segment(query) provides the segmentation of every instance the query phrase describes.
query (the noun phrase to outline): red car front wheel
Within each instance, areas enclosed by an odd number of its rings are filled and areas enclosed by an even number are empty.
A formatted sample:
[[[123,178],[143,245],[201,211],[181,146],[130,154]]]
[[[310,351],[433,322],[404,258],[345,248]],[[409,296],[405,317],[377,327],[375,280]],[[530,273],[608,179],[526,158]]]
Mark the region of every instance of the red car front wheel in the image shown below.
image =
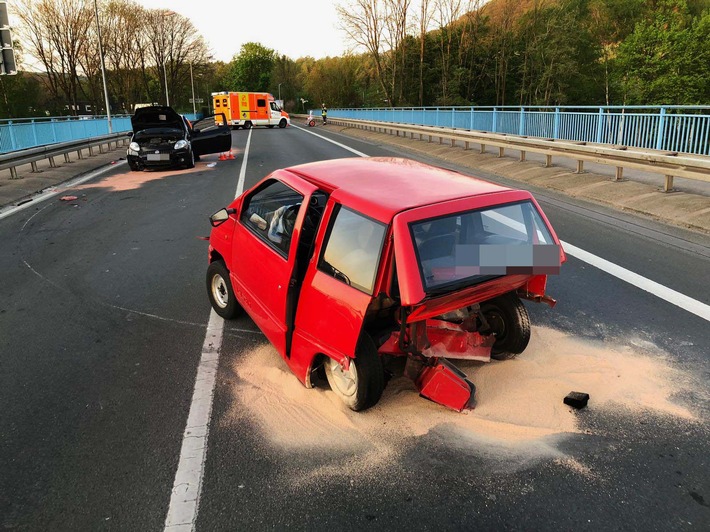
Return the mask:
[[[229,272],[224,264],[220,261],[214,261],[208,267],[206,279],[207,289],[210,302],[216,313],[225,319],[231,319],[235,318],[242,312],[242,308],[236,300],[229,276]]]

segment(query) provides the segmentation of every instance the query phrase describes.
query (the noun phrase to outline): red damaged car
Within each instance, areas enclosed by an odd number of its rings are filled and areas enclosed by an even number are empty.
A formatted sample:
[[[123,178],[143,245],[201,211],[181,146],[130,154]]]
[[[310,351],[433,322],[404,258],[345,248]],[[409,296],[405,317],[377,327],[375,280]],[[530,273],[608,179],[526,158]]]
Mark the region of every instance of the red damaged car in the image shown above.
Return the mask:
[[[524,351],[530,339],[530,318],[521,299],[556,304],[546,293],[547,275],[558,273],[566,256],[549,222],[531,194],[410,160],[395,158],[351,158],[311,163],[275,171],[211,217],[212,226],[206,284],[212,306],[219,315],[230,320],[246,310],[303,384],[311,388],[323,372],[332,390],[355,412],[371,407],[379,401],[386,383],[384,363],[394,357],[406,357],[405,374],[412,378],[421,395],[459,411],[472,406],[476,388],[448,359],[488,360],[508,358]]]

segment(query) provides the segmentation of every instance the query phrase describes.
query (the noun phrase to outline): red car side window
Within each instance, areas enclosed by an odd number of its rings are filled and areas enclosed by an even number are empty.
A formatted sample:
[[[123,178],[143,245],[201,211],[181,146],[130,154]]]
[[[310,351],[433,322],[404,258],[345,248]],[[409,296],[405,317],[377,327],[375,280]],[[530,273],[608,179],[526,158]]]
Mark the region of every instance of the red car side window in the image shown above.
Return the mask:
[[[335,217],[319,267],[323,271],[348,284],[368,294],[372,294],[373,287],[381,253],[386,226],[347,208],[341,207]]]
[[[299,208],[304,199],[302,195],[279,181],[271,181],[254,193],[251,197],[247,198],[241,216],[241,222],[260,238],[266,242],[275,249],[285,258],[288,254],[290,247],[292,234]]]

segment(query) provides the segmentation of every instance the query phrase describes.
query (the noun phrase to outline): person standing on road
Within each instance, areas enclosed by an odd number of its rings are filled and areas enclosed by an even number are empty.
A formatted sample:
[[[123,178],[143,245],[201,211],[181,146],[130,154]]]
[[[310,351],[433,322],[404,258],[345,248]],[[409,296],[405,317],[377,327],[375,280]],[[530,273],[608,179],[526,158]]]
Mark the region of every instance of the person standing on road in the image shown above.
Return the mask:
[[[322,104],[322,112],[321,110],[322,117],[322,121],[323,125],[326,125],[327,121],[327,108],[323,102]]]

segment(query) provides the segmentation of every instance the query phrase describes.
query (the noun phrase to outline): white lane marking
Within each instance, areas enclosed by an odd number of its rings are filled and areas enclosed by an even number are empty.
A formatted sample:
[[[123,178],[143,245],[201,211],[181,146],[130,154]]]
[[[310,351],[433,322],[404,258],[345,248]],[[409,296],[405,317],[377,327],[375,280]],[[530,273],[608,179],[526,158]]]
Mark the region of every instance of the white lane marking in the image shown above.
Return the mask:
[[[23,210],[34,206],[41,202],[63,193],[68,189],[72,188],[90,180],[119,166],[127,163],[124,161],[119,161],[114,164],[97,170],[79,178],[68,181],[54,187],[49,188],[44,191],[32,196],[32,200],[19,206],[13,206],[0,211],[0,220],[1,220]]]
[[[199,365],[187,423],[184,433],[181,451],[164,528],[165,532],[194,531],[197,519],[207,450],[208,437],[220,351],[223,339],[224,320],[211,310]],[[250,128],[243,159],[235,196],[239,196],[243,190],[252,130]]]
[[[295,127],[295,128],[313,135],[333,144],[361,157],[369,157],[369,155],[349,147],[345,145],[323,136],[311,131],[308,129],[292,125],[291,127]]]
[[[165,531],[194,530],[197,516],[207,449],[207,440],[212,409],[214,390],[225,321],[212,309],[204,342],[190,409],[183,439],[178,466],[171,495],[170,504],[165,523]]]
[[[250,127],[244,153],[242,161],[242,165],[240,171],[238,183],[235,195],[235,198],[239,196],[242,192],[244,188],[246,170],[251,138],[252,134],[252,130]]]
[[[561,242],[566,253],[622,280],[706,320],[710,322],[710,306],[644,277],[566,242]]]

